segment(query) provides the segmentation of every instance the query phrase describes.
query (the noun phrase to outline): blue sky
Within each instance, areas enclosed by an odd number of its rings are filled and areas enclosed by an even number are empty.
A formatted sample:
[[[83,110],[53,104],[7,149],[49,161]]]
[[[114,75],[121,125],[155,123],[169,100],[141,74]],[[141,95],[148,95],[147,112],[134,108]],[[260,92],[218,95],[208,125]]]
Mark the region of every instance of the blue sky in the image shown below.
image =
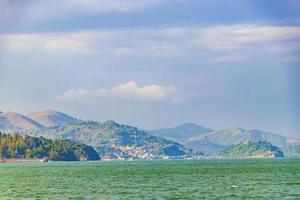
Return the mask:
[[[234,127],[255,128],[300,138],[299,112],[300,94],[299,68],[300,60],[300,8],[300,2],[296,0],[210,0],[71,0],[26,0],[20,1],[0,0],[0,110],[9,110],[24,113],[42,110],[57,109],[81,118],[104,121],[110,119],[147,129],[173,126],[186,122],[193,122],[215,129]]]

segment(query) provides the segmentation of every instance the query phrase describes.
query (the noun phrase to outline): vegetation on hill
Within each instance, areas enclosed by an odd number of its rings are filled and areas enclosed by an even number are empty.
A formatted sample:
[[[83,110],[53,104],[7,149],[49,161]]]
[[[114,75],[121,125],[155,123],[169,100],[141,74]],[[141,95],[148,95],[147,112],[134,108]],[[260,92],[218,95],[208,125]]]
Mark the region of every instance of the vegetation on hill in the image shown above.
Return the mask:
[[[89,160],[99,160],[100,158],[97,152],[90,146],[73,142],[69,140],[58,140],[60,139],[53,140],[47,139],[43,137],[34,137],[26,136],[24,137],[17,133],[11,134],[5,134],[0,132],[0,158],[8,159],[37,158],[47,158],[54,161],[66,161]]]
[[[53,127],[41,132],[35,134],[41,135],[46,137],[55,138],[69,139],[73,141],[78,141],[93,146],[103,158],[125,159],[138,158],[145,159],[156,158],[165,156],[180,157],[191,156],[191,150],[186,149],[184,146],[175,142],[157,137],[131,126],[123,125],[117,123],[113,121],[108,121],[103,123],[91,121],[76,121],[60,127]]]
[[[52,139],[68,139],[72,141],[90,145],[94,147],[99,154],[106,158],[146,158],[154,158],[167,156],[176,157],[190,157],[195,155],[212,156],[216,156],[232,145],[244,144],[250,141],[253,142],[266,141],[279,148],[284,152],[285,156],[292,157],[300,157],[300,140],[287,137],[258,130],[247,130],[240,128],[233,128],[214,131],[197,125],[192,123],[187,123],[177,127],[146,131],[143,131],[131,126],[123,125],[117,123],[113,121],[108,121],[103,123],[92,121],[87,121],[79,120],[58,111],[45,111],[32,113],[27,116],[12,112],[0,112],[0,131],[9,133],[18,132],[24,137],[27,135],[39,137],[41,136]]]
[[[253,142],[249,141],[251,142],[234,145],[230,147],[226,150],[223,153],[224,156],[233,157],[284,157],[284,154],[278,147],[274,146],[269,142],[265,141]]]

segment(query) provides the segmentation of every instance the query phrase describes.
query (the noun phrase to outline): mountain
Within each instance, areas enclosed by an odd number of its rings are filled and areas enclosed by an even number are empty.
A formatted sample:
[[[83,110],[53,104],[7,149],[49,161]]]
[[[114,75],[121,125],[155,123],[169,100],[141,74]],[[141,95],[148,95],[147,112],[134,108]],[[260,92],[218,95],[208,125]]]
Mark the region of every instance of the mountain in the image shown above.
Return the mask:
[[[119,124],[113,121],[104,122],[104,123],[89,121],[78,120],[68,115],[58,111],[45,111],[31,113],[27,116],[11,112],[0,113],[0,131],[4,131],[9,133],[20,132],[22,135],[41,136],[52,138],[68,139],[91,145],[105,158],[154,158],[166,156],[177,157],[188,157],[197,151],[197,155],[204,155],[215,156],[229,147],[233,145],[244,144],[248,142],[255,142],[266,141],[279,148],[288,156],[300,156],[300,140],[287,137],[255,129],[249,130],[238,128],[225,129],[216,131],[190,123],[186,123],[178,127],[144,131],[138,129],[134,127]]]
[[[159,129],[147,131],[149,133],[156,136],[171,140],[181,143],[183,143],[189,138],[197,136],[202,134],[203,133],[211,132],[213,130],[203,127],[199,126],[196,124],[190,123],[186,123],[179,126],[172,128]]]
[[[193,137],[189,138],[185,144],[185,145],[189,146],[189,144],[196,143],[196,142],[205,141],[216,144],[223,145],[231,145],[243,143],[251,141],[252,142],[267,141],[278,147],[282,149],[286,149],[290,144],[300,142],[300,140],[293,139],[289,138],[279,135],[259,130],[247,130],[240,128],[231,128],[233,129],[228,129],[206,133]]]
[[[24,131],[40,130],[45,128],[43,125],[23,115],[17,113],[11,112],[0,112],[0,131],[14,132],[19,131]]]
[[[191,155],[191,150],[187,149],[182,145],[169,140],[164,139],[151,135],[144,131],[140,130],[135,127],[119,124],[113,121],[108,121],[103,123],[91,121],[77,121],[58,127],[47,128],[43,131],[35,133],[37,135],[52,138],[68,139],[93,146],[100,155],[104,158],[134,159],[145,159],[160,158],[165,156],[176,157],[186,157]]]
[[[59,126],[61,126],[68,123],[76,121],[76,119],[64,113],[57,111],[44,111],[42,112],[33,112],[28,114],[27,116],[39,123],[46,127]]]
[[[228,157],[246,158],[253,157],[284,157],[284,154],[278,147],[274,146],[269,142],[265,141],[253,142],[250,141],[248,142],[230,146],[225,152],[224,150],[223,156]]]
[[[40,138],[27,136],[24,137],[17,133],[11,134],[5,134],[0,132],[0,159],[10,159],[39,158],[46,158],[55,161],[66,161],[89,160],[98,160],[101,158],[96,151],[90,146],[73,142],[69,140],[52,140],[41,137]]]

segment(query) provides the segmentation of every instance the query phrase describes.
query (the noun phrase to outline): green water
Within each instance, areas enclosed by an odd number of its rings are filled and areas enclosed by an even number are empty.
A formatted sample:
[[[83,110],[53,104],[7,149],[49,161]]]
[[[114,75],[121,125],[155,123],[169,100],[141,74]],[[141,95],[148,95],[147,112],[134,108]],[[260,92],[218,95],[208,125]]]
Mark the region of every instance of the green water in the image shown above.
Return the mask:
[[[210,160],[166,161],[111,161],[67,163],[46,163],[24,164],[0,164],[0,199],[86,199],[300,199],[300,160],[278,159],[258,159],[256,160]]]

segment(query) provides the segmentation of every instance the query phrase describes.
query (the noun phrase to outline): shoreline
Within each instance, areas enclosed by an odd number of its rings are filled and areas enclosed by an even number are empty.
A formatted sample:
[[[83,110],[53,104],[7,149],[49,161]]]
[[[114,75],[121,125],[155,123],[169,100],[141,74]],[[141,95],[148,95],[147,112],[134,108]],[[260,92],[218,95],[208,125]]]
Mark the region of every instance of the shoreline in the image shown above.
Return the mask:
[[[36,163],[40,162],[40,159],[2,159],[4,160],[0,160],[0,164],[3,163]]]
[[[102,161],[106,162],[113,161],[154,161],[162,161],[181,160],[185,161],[190,160],[243,160],[262,159],[277,159],[281,157],[235,157],[237,158],[232,157],[228,158],[222,157],[202,157],[204,158],[185,159],[166,159],[168,160],[162,159],[142,159],[126,160],[116,159],[102,159],[98,161]],[[43,160],[39,159],[2,159],[4,160],[0,160],[0,164],[11,163],[15,164],[16,163],[44,163]],[[69,161],[48,161],[51,162],[71,162]],[[70,161],[73,162],[83,162],[81,161]],[[285,157],[283,158],[287,158],[289,157]]]

